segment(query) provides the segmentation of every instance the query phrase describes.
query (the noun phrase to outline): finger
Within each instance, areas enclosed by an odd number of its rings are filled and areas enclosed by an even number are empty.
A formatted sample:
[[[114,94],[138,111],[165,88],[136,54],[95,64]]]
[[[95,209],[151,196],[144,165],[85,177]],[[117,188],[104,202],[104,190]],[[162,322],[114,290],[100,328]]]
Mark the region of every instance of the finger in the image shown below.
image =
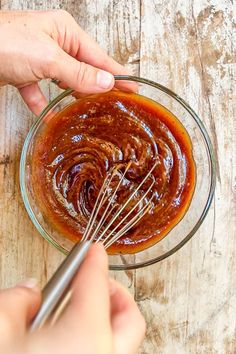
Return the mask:
[[[78,60],[83,61],[92,65],[108,71],[116,75],[120,74],[126,75],[130,74],[129,70],[109,56],[107,54],[91,37],[80,28],[79,29],[80,33],[79,37],[80,39],[79,50],[77,56]]]
[[[81,333],[82,326],[86,330],[90,331],[91,333],[106,332],[110,330],[110,303],[109,292],[108,269],[108,260],[107,255],[102,245],[95,244],[91,246],[85,260],[81,266],[77,275],[72,285],[72,296],[71,301],[58,323],[62,325],[62,328],[68,328],[67,326],[71,327],[71,332],[75,336],[75,332]]]
[[[35,115],[39,115],[42,111],[47,105],[47,101],[40,88],[38,84],[39,83],[33,83],[18,89],[22,97],[26,104],[29,108]]]
[[[23,335],[36,313],[39,307],[41,299],[41,294],[39,289],[36,285],[36,282],[33,278],[19,284],[13,288],[8,289],[0,291],[0,326],[1,338],[5,338],[6,340],[13,337],[17,337]]]
[[[138,86],[137,84],[133,82],[132,85],[133,85],[131,90],[130,85],[131,82],[125,81],[121,80],[123,81],[115,81],[115,88],[114,86],[113,90],[118,90],[118,85],[121,90],[129,92],[131,91],[133,92],[137,92],[138,90]],[[68,89],[68,85],[62,82],[55,82],[53,79],[51,82],[58,86],[60,88],[64,90]],[[78,92],[79,91],[75,91],[71,94],[76,98],[80,98],[85,97],[89,94]]]
[[[111,73],[114,75],[126,75],[130,74],[129,70],[109,56],[76,22],[71,15],[65,12],[55,12],[54,14],[58,29],[57,35],[53,37],[57,42],[62,49],[72,57],[76,58],[78,61],[83,62],[97,68],[103,69],[103,70]],[[116,87],[123,89],[134,91],[137,91],[137,84],[130,82],[116,82]]]
[[[111,316],[111,320],[114,342],[115,349],[115,353],[120,354],[135,354],[137,351],[143,339],[145,332],[145,327],[146,327],[144,319],[139,310],[137,305],[132,297],[127,290],[114,280],[110,280],[110,286]]]
[[[84,93],[95,93],[104,92],[108,91],[112,89],[114,85],[114,79],[113,75],[105,71],[96,68],[90,65],[80,62],[66,53],[62,49],[58,49],[57,60],[52,62],[51,64],[45,68],[45,76],[48,77],[54,78],[60,81],[65,85],[77,91]]]
[[[72,297],[70,303],[56,323],[51,327],[46,327],[42,329],[45,338],[50,342],[51,338],[56,337],[57,341],[58,352],[65,353],[65,342],[66,344],[66,353],[79,353],[81,348],[85,348],[86,353],[112,353],[112,341],[110,321],[110,300],[109,291],[108,268],[108,258],[103,246],[97,244],[93,244],[90,249],[73,282],[72,287]]]
[[[120,64],[107,54],[87,33],[81,28],[77,25],[79,34],[79,49],[77,52],[77,59],[84,62],[96,67],[100,68],[113,74],[114,75],[131,75],[130,70],[126,68]],[[129,91],[137,91],[138,87],[136,83],[131,81],[115,81],[115,87]]]
[[[106,52],[79,26],[73,17],[68,13],[64,11],[57,11],[53,13],[58,30],[59,31],[51,36],[56,40],[63,50],[73,57],[78,60],[109,72],[113,74],[129,74],[129,72],[126,68],[115,61],[115,60],[108,56]]]
[[[127,75],[130,73],[129,70],[109,56],[107,54],[85,31],[77,25],[79,41],[79,49],[77,52],[77,59],[84,62],[94,66],[110,72],[115,75]]]

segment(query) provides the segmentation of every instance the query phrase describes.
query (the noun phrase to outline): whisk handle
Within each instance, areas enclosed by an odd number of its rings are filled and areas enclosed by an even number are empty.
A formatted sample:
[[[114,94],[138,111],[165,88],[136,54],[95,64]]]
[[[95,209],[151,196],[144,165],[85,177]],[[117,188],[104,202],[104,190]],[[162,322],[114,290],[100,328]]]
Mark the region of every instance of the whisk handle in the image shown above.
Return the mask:
[[[33,320],[30,327],[30,331],[34,331],[43,325],[58,305],[63,299],[66,292],[71,282],[79,267],[83,261],[86,255],[91,244],[90,240],[85,242],[81,242],[76,244],[46,285],[43,290],[43,299],[39,310],[37,314]]]

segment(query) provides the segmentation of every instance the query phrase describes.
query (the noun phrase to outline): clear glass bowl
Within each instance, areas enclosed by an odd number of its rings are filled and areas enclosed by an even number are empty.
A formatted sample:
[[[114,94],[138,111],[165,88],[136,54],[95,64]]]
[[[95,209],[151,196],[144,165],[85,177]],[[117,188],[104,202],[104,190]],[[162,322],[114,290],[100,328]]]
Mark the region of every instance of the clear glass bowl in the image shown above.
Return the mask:
[[[152,81],[132,76],[115,76],[116,81],[130,81],[138,83],[138,93],[147,97],[166,107],[170,111],[178,118],[187,130],[192,142],[193,150],[193,154],[196,166],[196,184],[194,194],[189,208],[187,212],[180,222],[162,239],[150,248],[132,255],[110,255],[109,260],[110,268],[114,270],[120,270],[133,269],[146,266],[162,260],[171,255],[183,246],[197,231],[207,214],[213,197],[215,186],[215,166],[212,146],[206,130],[202,122],[197,115],[186,102],[170,90],[163,86]],[[32,152],[34,145],[35,137],[41,130],[48,119],[53,119],[53,112],[57,112],[76,99],[73,95],[73,90],[68,89],[55,98],[43,111],[29,132],[23,147],[20,166],[20,183],[23,200],[27,211],[32,221],[37,229],[44,238],[59,250],[66,255],[72,247],[74,243],[61,235],[54,229],[50,225],[43,216],[37,204],[34,194],[34,187],[31,180],[31,166]]]

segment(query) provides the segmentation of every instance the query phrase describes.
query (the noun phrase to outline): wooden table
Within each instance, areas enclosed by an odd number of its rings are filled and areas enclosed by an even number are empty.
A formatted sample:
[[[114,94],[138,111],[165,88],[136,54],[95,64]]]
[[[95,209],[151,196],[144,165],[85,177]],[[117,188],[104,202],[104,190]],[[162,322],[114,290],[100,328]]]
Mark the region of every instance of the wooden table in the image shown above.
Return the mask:
[[[207,353],[231,354],[236,353],[236,126],[235,109],[233,77],[235,62],[233,44],[233,6],[230,0],[221,1],[127,0],[82,1],[66,0],[53,1],[1,0],[1,9],[32,9],[63,8],[71,12],[85,30],[89,32],[104,48],[120,62],[128,66],[134,73],[154,80],[172,89],[186,100],[202,118],[211,137],[217,161],[217,183],[215,197],[209,213],[204,223],[192,240],[173,256],[158,264],[136,271],[121,272],[114,275],[123,283],[130,288],[147,320],[147,333],[140,354]],[[24,105],[15,89],[8,87],[0,89],[0,283],[2,287],[11,285],[20,279],[32,276],[37,277],[43,285],[64,256],[47,243],[36,231],[25,211],[19,189],[19,161],[22,145],[34,118]],[[45,82],[44,90],[50,99],[57,94],[57,89]]]

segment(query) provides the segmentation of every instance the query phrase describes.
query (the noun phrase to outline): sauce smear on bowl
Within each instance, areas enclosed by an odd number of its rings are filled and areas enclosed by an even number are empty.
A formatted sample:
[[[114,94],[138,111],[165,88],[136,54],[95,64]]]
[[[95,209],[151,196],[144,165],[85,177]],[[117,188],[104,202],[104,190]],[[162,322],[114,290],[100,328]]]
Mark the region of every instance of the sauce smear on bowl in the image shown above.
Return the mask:
[[[125,177],[121,193],[115,203],[124,204],[125,198],[141,181],[156,161],[157,165],[153,172],[155,183],[150,194],[153,198],[151,210],[130,231],[109,248],[109,253],[134,253],[149,247],[161,239],[183,218],[189,206],[194,192],[195,182],[195,165],[192,154],[192,145],[187,132],[178,119],[169,111],[162,106],[153,101],[136,94],[117,91],[112,91],[105,94],[92,95],[75,101],[47,121],[36,139],[32,159],[32,172],[34,192],[45,217],[50,221],[51,225],[66,237],[76,242],[81,238],[86,226],[97,196],[108,171],[113,165],[132,163]],[[138,193],[140,197],[144,191],[141,187]]]

